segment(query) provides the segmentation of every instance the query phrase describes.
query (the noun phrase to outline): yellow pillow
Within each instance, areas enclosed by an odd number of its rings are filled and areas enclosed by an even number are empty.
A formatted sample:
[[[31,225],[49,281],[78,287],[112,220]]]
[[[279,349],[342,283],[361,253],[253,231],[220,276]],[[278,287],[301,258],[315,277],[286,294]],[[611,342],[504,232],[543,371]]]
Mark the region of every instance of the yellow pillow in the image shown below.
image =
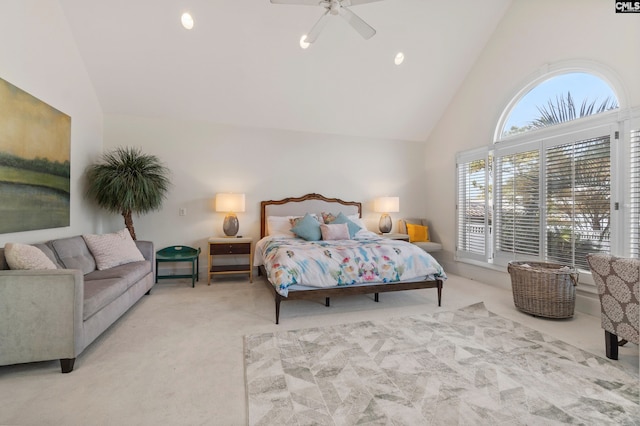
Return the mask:
[[[410,242],[429,242],[429,233],[428,226],[416,225],[408,223],[406,224]]]

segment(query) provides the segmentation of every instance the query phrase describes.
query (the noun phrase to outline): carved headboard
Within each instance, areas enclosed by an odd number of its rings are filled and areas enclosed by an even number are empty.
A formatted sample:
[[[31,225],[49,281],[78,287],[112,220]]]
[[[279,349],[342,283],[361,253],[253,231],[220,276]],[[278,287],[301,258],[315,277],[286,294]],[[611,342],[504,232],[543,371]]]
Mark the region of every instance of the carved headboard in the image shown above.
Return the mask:
[[[261,230],[260,235],[262,239],[266,234],[266,218],[269,216],[300,216],[306,213],[313,213],[330,212],[335,214],[341,212],[346,215],[358,214],[362,218],[362,203],[353,201],[346,201],[336,198],[329,198],[319,194],[311,193],[300,197],[293,197],[277,200],[261,201]]]

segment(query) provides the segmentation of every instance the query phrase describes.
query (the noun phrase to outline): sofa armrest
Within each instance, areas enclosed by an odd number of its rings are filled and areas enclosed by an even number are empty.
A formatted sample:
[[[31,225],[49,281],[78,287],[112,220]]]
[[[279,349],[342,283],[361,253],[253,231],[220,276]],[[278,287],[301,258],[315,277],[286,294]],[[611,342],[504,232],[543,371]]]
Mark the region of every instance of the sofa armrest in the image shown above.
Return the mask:
[[[155,268],[156,267],[155,262],[155,258],[156,254],[154,248],[153,242],[149,241],[140,240],[136,240],[135,243],[145,259],[145,260],[150,261],[152,270],[155,276],[156,273]]]
[[[84,349],[83,334],[83,312],[84,280],[81,270],[59,269],[57,270],[34,270],[28,271],[8,270],[0,271],[0,365],[60,359],[73,359]]]
[[[149,241],[144,241],[136,240],[135,243],[145,259],[154,263],[155,261],[155,254],[153,242]]]

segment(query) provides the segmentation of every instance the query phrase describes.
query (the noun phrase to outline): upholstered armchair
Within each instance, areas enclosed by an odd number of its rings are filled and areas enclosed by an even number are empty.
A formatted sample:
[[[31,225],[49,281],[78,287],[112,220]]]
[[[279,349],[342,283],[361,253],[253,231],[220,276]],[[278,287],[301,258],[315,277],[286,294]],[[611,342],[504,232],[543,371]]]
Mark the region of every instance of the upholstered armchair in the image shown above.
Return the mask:
[[[630,259],[617,257],[606,254],[588,254],[587,260],[597,287],[601,305],[601,323],[605,333],[606,356],[611,359],[618,360],[618,346],[623,346],[628,341],[639,344],[640,260],[636,259]]]
[[[431,240],[428,225],[428,220],[419,218],[416,219],[400,219],[398,222],[398,233],[403,234],[409,234],[408,228],[407,224],[413,225],[417,225],[426,227],[424,238],[421,238],[417,240],[412,240],[409,235],[409,241],[416,245],[428,253],[442,250],[442,245],[438,243]]]

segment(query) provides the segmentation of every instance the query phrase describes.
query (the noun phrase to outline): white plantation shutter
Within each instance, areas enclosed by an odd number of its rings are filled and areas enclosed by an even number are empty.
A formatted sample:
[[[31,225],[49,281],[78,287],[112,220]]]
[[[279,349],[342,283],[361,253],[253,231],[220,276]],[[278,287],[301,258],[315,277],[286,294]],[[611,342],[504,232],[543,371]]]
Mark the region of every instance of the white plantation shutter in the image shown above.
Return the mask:
[[[573,266],[588,273],[586,254],[600,252],[627,257],[640,258],[640,106],[619,106],[613,89],[610,97],[613,101],[587,103],[589,99],[600,99],[595,92],[585,97],[579,112],[570,108],[563,98],[550,99],[546,105],[528,96],[542,84],[532,82],[525,95],[503,112],[492,145],[486,148],[487,156],[472,156],[480,150],[462,152],[457,154],[457,260],[485,258],[485,263],[502,266],[513,260],[550,262]],[[567,72],[567,99],[576,80]],[[477,182],[483,178],[479,170],[488,171],[486,187],[478,187]],[[481,239],[474,239],[470,229],[485,229]],[[485,228],[473,226],[484,218]],[[486,165],[478,162],[484,158]]]
[[[546,149],[545,181],[546,185],[546,242],[546,260],[558,263],[567,264],[588,270],[585,256],[589,253],[610,251],[611,183],[610,138],[609,133],[600,136],[552,146]]]
[[[456,230],[457,236],[456,257],[486,261],[488,256],[487,249],[490,238],[490,211],[487,207],[490,170],[490,163],[486,149],[473,152],[457,157],[457,220]]]
[[[629,168],[630,182],[628,187],[629,199],[629,213],[624,227],[629,230],[629,241],[627,249],[630,257],[636,258],[640,258],[640,119],[632,124],[632,129],[629,134],[630,142]]]
[[[532,141],[520,144],[500,144],[495,150],[495,189],[494,193],[495,215],[495,264],[505,265],[512,260],[534,260],[565,264],[588,270],[585,254],[596,252],[609,252],[611,248],[610,235],[611,207],[611,126],[605,126],[584,131]]]
[[[495,180],[495,206],[496,258],[499,263],[505,263],[510,260],[532,257],[538,259],[540,251],[540,155],[538,149],[514,153],[502,152],[496,153]]]

